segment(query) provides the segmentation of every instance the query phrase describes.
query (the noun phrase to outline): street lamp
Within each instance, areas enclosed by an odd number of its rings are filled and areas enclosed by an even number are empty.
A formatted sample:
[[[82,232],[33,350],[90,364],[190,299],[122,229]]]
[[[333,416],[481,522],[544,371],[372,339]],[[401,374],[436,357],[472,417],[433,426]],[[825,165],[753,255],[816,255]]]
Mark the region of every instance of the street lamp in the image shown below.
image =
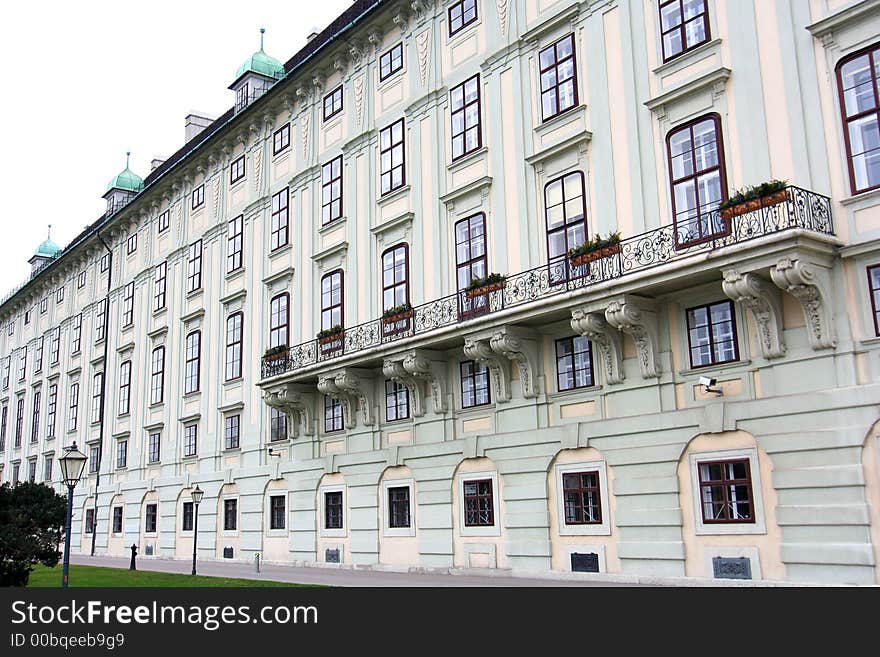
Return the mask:
[[[59,459],[62,477],[62,482],[68,487],[68,494],[65,533],[65,547],[63,560],[62,587],[68,588],[72,517],[74,488],[80,479],[87,459],[86,455],[79,451],[75,441],[66,448],[64,453]]]
[[[193,548],[192,575],[196,575],[197,540],[198,532],[198,515],[199,505],[203,497],[204,493],[197,484],[191,493],[192,500],[194,504],[194,523],[193,544]]]

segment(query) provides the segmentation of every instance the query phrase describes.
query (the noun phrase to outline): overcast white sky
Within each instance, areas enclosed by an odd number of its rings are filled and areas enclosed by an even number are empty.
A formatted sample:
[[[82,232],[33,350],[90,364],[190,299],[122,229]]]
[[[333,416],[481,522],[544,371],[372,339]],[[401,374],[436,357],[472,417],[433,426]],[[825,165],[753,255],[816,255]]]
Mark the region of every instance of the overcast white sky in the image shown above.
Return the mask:
[[[193,109],[216,117],[234,104],[233,93],[227,89],[239,65],[259,47],[259,27],[266,27],[265,51],[283,63],[302,47],[313,28],[323,29],[350,5],[352,0],[251,0],[235,2],[224,0],[153,0],[138,2],[95,0],[84,2],[30,0],[5,3],[0,11],[0,59],[6,67],[0,110],[4,153],[0,160],[0,208],[4,229],[0,238],[0,298],[29,275],[28,259],[45,236],[47,223],[52,225],[52,238],[62,247],[104,212],[106,202],[101,198],[110,179],[125,167],[125,152],[131,149],[131,169],[144,178],[149,172],[149,163],[155,156],[164,159],[184,144],[184,117]]]

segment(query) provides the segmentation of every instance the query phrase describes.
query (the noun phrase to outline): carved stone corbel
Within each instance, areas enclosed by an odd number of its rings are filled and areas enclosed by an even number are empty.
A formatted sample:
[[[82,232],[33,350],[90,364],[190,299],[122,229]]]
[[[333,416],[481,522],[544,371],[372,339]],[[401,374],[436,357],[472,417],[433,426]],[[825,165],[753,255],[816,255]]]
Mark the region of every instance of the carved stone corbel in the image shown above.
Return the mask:
[[[611,301],[606,308],[605,317],[609,324],[632,337],[635,343],[640,368],[643,378],[650,378],[659,376],[660,369],[658,360],[658,326],[657,315],[654,302],[649,299],[629,295],[625,295]]]
[[[340,402],[343,407],[344,419],[347,429],[353,429],[356,425],[356,420],[357,400],[352,398],[348,393],[337,386],[335,373],[318,376],[317,389],[322,393]]]
[[[408,391],[412,409],[412,415],[415,417],[422,417],[425,413],[425,409],[423,387],[423,382],[405,369],[403,360],[397,360],[393,357],[384,360],[383,365],[383,373],[385,377],[406,387]]]
[[[463,349],[465,354],[468,358],[480,363],[488,368],[495,401],[501,403],[509,402],[511,398],[509,364],[506,358],[501,357],[492,349],[488,335],[487,337],[465,337]]]
[[[726,295],[736,302],[746,306],[751,312],[757,324],[759,341],[763,356],[768,359],[778,358],[784,355],[786,350],[783,335],[783,311],[780,291],[758,275],[750,272],[743,273],[731,269],[723,272],[723,290]]]
[[[815,350],[835,347],[837,343],[833,322],[831,303],[831,287],[830,274],[825,267],[796,259],[782,258],[770,271],[772,280],[781,289],[792,295],[801,303],[805,317],[811,347]]]
[[[313,411],[315,394],[306,388],[295,384],[280,384],[264,391],[263,396],[264,403],[271,408],[281,411],[287,415],[288,437],[298,437],[300,430],[307,436],[314,435],[314,422]]]
[[[405,33],[410,19],[410,12],[405,7],[401,6],[392,16],[392,20],[399,28],[402,33]]]
[[[385,376],[406,386],[410,393],[414,416],[423,416],[427,410],[425,400],[424,390],[425,383],[429,386],[434,412],[440,415],[447,410],[443,368],[444,359],[442,355],[436,354],[423,350],[411,350],[411,351],[389,357],[383,362],[383,371]]]
[[[608,323],[604,315],[599,312],[591,312],[581,308],[574,308],[572,312],[571,326],[574,331],[596,344],[604,374],[604,379],[607,384],[621,383],[625,377],[622,365],[624,360],[623,351],[623,340],[620,331]]]
[[[332,65],[335,71],[337,71],[340,75],[344,76],[347,71],[349,60],[349,56],[342,52],[337,52],[332,58]]]
[[[517,365],[524,398],[535,398],[538,394],[535,375],[535,366],[537,362],[537,350],[533,340],[525,338],[509,327],[503,327],[494,331],[489,339],[491,350]]]
[[[364,424],[370,426],[374,424],[373,410],[372,373],[366,370],[359,370],[349,368],[335,371],[319,377],[317,386],[319,391],[342,403],[345,416],[345,421],[347,428],[352,429],[356,426],[357,416],[357,411],[361,410]]]

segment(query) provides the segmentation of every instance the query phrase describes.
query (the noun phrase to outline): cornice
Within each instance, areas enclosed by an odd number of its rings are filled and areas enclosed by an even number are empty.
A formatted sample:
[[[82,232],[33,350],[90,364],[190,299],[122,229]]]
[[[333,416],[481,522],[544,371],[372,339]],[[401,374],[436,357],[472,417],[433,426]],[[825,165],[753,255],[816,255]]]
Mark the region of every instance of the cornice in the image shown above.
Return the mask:
[[[864,21],[872,14],[880,11],[880,0],[858,0],[815,22],[806,28],[813,36],[824,41],[830,37],[834,31]]]

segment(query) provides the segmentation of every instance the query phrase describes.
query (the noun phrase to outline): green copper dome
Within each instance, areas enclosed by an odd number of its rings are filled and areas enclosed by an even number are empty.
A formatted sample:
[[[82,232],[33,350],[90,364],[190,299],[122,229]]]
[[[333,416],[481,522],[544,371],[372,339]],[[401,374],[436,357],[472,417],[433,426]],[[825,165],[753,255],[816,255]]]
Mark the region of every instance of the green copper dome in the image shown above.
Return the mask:
[[[52,242],[50,235],[47,235],[47,239],[40,244],[35,251],[34,256],[53,258],[62,250],[53,240]]]
[[[283,78],[285,73],[283,65],[277,60],[266,54],[263,49],[262,38],[265,29],[261,27],[261,45],[260,49],[248,58],[239,68],[235,76],[236,80],[246,73],[251,72],[275,79]]]
[[[124,170],[113,178],[109,183],[107,188],[107,192],[116,189],[138,193],[143,190],[144,186],[143,180],[129,169],[129,164],[128,160],[130,153],[127,153],[126,166]]]

